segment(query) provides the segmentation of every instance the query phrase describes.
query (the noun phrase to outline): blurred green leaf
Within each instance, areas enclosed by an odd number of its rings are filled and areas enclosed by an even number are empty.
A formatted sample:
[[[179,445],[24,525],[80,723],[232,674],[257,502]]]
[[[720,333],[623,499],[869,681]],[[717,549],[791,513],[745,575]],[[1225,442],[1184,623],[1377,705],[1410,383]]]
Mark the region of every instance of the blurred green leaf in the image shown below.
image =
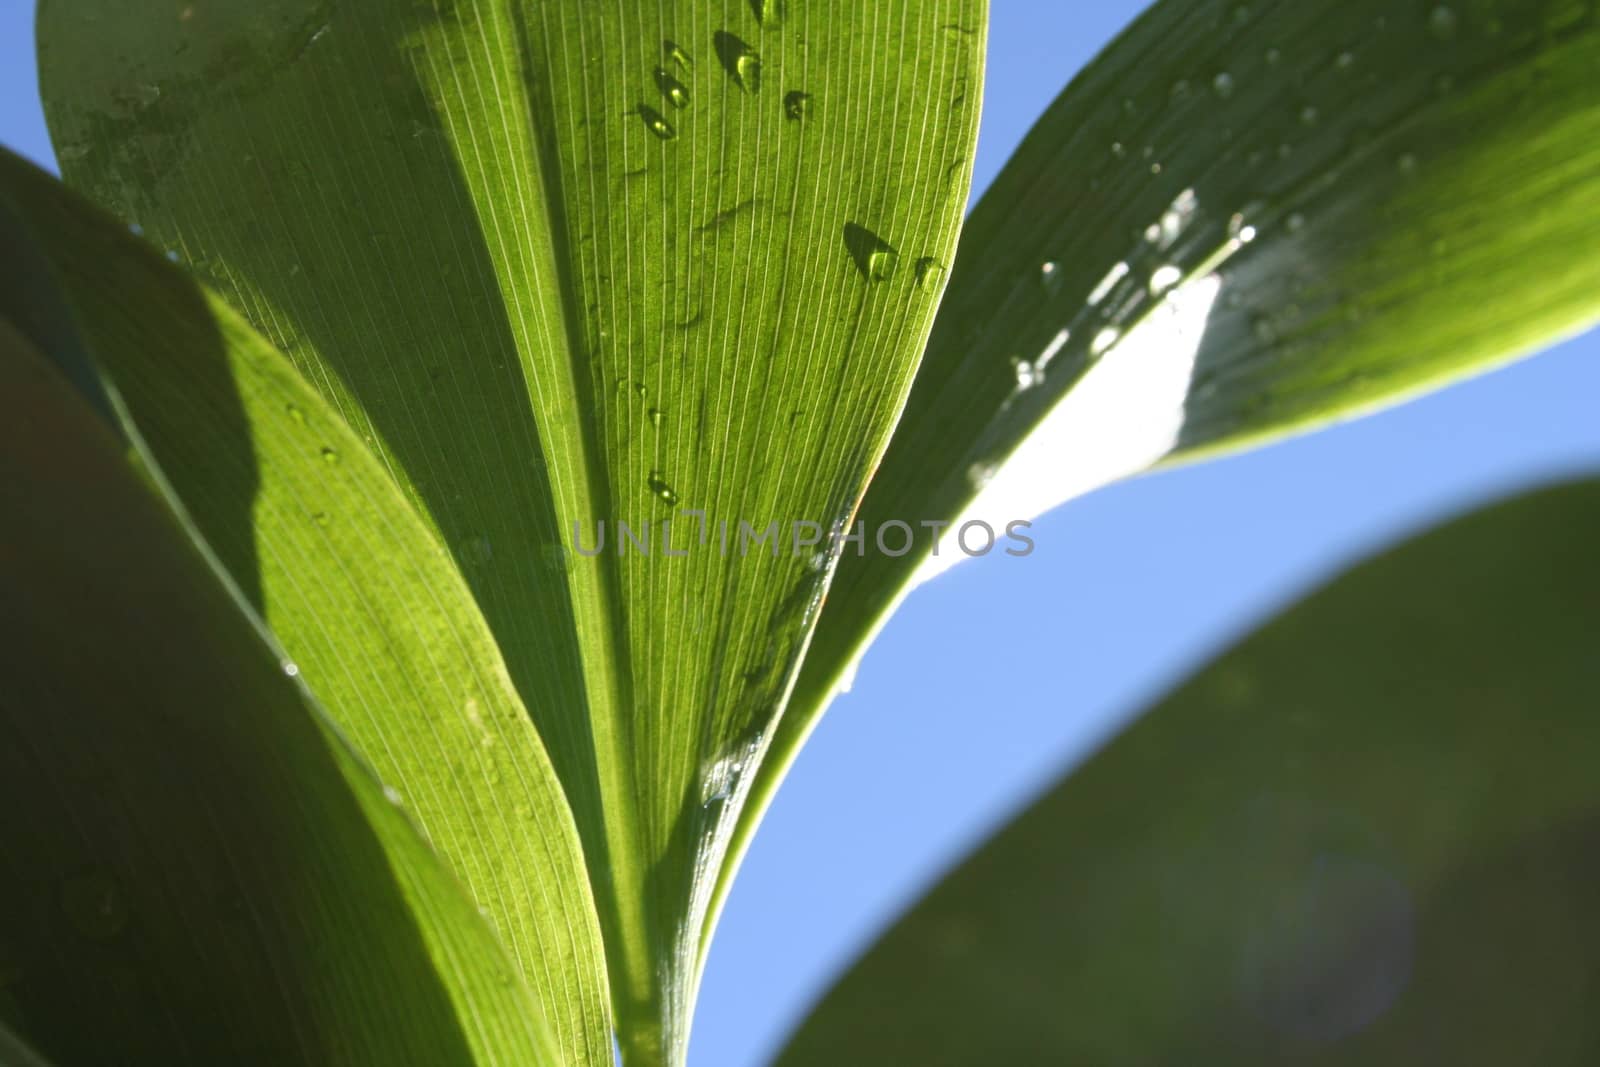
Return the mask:
[[[1064,780],[957,869],[861,959],[792,1038],[783,1065],[1039,1063],[1149,1064],[1590,1064],[1600,1055],[1600,1022],[1593,1013],[1600,932],[1592,904],[1600,892],[1600,659],[1594,652],[1600,625],[1600,480],[1538,492],[1456,522],[1364,564],[1287,612],[1198,675]]]
[[[1361,413],[1529,352],[1600,317],[1600,14],[1584,0],[1473,0],[1395,5],[1391,0],[1167,0],[1152,7],[1075,79],[1038,122],[967,221],[949,289],[902,422],[860,512],[870,531],[886,519],[987,521],[997,530],[1124,475]],[[900,597],[959,550],[949,541],[929,560],[930,533],[920,529],[916,550],[896,559],[876,550],[844,556],[793,698],[736,834],[739,852],[805,734]]]
[[[229,309],[109,218],[30,165],[0,152],[0,198],[10,199],[37,243],[38,281],[60,285],[85,336],[134,418],[126,429],[146,446],[229,573],[238,577],[255,608],[270,615],[275,637],[290,649],[302,678],[380,776],[400,793],[412,815],[498,929],[526,981],[537,992],[560,1049],[571,1064],[611,1064],[612,1053],[603,950],[575,827],[550,762],[470,593],[430,529],[421,522],[377,460],[284,358]]]
[[[903,403],[943,286],[967,192],[981,85],[982,0],[668,3],[235,0],[181,8],[164,17],[107,0],[44,0],[38,26],[45,107],[67,179],[177,255],[276,344],[381,461],[454,557],[498,642],[513,684],[538,725],[576,815],[606,936],[618,1029],[632,1061],[681,1058],[710,892],[730,827],[790,686],[833,561],[819,548],[791,552],[789,522],[828,523],[853,511]],[[738,522],[780,524],[776,541],[739,555]],[[654,539],[653,557],[619,551],[618,520]],[[589,546],[606,521],[612,544],[595,558],[572,552],[575,523]],[[695,545],[688,558],[662,558],[662,522],[677,513],[674,545]],[[686,510],[705,512],[712,531],[701,538]],[[281,608],[269,594],[263,614],[281,630]]]
[[[0,833],[0,1011],[5,1025],[60,1063],[365,1062],[555,1064],[536,1007],[494,937],[406,819],[325,720],[204,553],[158,498],[108,425],[9,320],[0,320],[0,389],[9,409],[0,427],[0,593]]]

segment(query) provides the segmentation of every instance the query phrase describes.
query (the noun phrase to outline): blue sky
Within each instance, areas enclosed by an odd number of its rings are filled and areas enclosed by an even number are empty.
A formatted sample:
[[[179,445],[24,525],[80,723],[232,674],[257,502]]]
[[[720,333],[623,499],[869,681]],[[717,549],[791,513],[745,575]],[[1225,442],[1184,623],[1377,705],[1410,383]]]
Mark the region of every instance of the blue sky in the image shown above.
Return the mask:
[[[1117,485],[1059,509],[1036,523],[1034,555],[974,560],[916,591],[869,651],[852,692],[836,702],[800,758],[753,845],[717,933],[699,1006],[691,1055],[695,1067],[743,1067],[761,1062],[834,975],[939,873],[1147,702],[1300,592],[1362,555],[1448,515],[1531,484],[1600,469],[1600,333],[1593,333],[1535,358],[1371,418],[1248,454]],[[1143,7],[1123,0],[1068,5],[1052,0],[994,0],[977,179],[980,186],[993,177],[1032,121],[1073,74]],[[52,162],[34,83],[30,2],[0,2],[0,142],[44,164]]]

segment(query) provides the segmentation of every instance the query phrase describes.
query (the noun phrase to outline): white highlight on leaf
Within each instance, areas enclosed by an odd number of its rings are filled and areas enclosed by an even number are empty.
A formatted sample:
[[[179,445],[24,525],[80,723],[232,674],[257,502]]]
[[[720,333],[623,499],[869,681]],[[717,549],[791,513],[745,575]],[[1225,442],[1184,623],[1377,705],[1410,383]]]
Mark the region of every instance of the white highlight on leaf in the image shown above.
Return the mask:
[[[1129,272],[1130,268],[1126,262],[1118,262],[1104,277],[1089,296],[1087,303],[1091,306],[1098,306],[1111,291]]]
[[[1019,444],[941,539],[937,553],[926,558],[911,582],[913,588],[966,558],[954,541],[954,533],[965,521],[982,520],[1001,533],[1012,520],[1031,520],[1069,500],[1153,466],[1177,445],[1184,420],[1184,406],[1207,321],[1223,282],[1214,273],[1189,282],[1174,291],[1081,378]]]

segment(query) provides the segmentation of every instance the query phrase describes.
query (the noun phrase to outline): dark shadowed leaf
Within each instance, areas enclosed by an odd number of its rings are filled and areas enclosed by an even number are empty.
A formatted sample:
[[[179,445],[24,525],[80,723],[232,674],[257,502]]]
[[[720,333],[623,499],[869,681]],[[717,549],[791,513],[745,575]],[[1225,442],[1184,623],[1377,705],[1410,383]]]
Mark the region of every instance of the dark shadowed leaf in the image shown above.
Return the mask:
[[[1600,628],[1600,480],[1543,491],[1471,516],[1360,566],[1239,645],[1060,783],[952,874],[860,960],[797,1033],[780,1062],[786,1065],[1045,1063],[1141,1064],[1591,1064],[1600,1053],[1597,896],[1600,892],[1600,659],[1594,652]]]
[[[0,656],[0,954],[0,1022],[60,1063],[421,1062],[452,1064],[554,1063],[535,1004],[488,928],[382,787],[327,723],[202,550],[149,484],[160,475],[139,465],[105,421],[9,320],[0,320],[0,389],[9,411],[0,424]]]
[[[430,529],[420,520],[376,459],[281,356],[233,312],[108,217],[35,168],[0,152],[0,198],[10,199],[35,238],[18,251],[38,258],[39,282],[59,284],[90,348],[135,418],[127,429],[145,445],[228,572],[237,576],[254,608],[270,612],[276,638],[290,649],[304,683],[404,803],[501,934],[526,982],[537,992],[558,1046],[569,1063],[610,1064],[612,1049],[602,948],[575,827],[548,758],[472,597]],[[65,341],[58,349],[75,356],[83,346]]]

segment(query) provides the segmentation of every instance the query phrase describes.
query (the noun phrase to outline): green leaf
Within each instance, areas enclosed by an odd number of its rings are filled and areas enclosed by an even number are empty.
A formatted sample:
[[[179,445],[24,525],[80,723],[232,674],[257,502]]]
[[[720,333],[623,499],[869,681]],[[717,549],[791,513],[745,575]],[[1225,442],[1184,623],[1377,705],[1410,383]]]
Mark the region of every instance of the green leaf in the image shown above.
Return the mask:
[[[465,583],[437,541],[363,444],[281,356],[233,312],[107,217],[28,164],[0,151],[0,199],[9,198],[37,236],[40,284],[60,284],[86,339],[134,417],[127,430],[145,445],[224,566],[244,583],[253,606],[270,617],[276,638],[290,650],[301,677],[384,781],[389,783],[497,928],[523,976],[538,997],[566,1063],[612,1063],[603,951],[576,830],[550,762]]]
[[[554,1063],[535,1005],[487,927],[399,810],[317,710],[201,549],[148,485],[158,472],[136,470],[121,440],[15,325],[0,319],[0,389],[9,409],[0,426],[0,580],[0,735],[0,937],[5,1025],[60,1062],[178,1063],[297,1062]]]
[[[1361,566],[1292,609],[1189,682],[1036,803],[948,877],[862,959],[801,1028],[781,1064],[1216,1063],[1242,1064],[1591,1063],[1600,1047],[1600,1028],[1591,1009],[1600,939],[1592,904],[1600,890],[1600,716],[1600,667],[1593,645],[1600,619],[1600,479],[1542,491],[1455,522]]]
[[[45,106],[68,179],[175,252],[279,346],[377,455],[455,557],[503,653],[512,681],[543,735],[576,815],[605,932],[618,1027],[630,1064],[681,1058],[714,874],[808,637],[833,559],[818,547],[791,552],[789,522],[827,524],[853,511],[903,403],[940,295],[967,192],[981,86],[982,0],[663,3],[227,0],[161,19],[108,0],[45,0],[38,25]],[[619,552],[616,521],[651,535],[657,553]],[[740,520],[783,540],[739,555]],[[598,557],[573,552],[574,524],[590,547],[603,520],[613,540]],[[688,557],[661,558],[662,522],[679,513],[673,541]],[[701,538],[687,509],[706,513],[710,537]]]
[[[1361,413],[1522,355],[1600,318],[1600,106],[1593,83],[1600,52],[1600,15],[1580,0],[1393,4],[1392,0],[1167,0],[1152,7],[1069,85],[1031,132],[967,221],[949,289],[902,423],[860,512],[869,532],[886,520],[987,521],[998,531],[1118,477]],[[925,530],[912,553],[893,559],[874,549],[845,555],[794,696],[737,833],[739,851],[803,738],[877,629],[913,585],[961,555],[949,535],[932,560]]]

